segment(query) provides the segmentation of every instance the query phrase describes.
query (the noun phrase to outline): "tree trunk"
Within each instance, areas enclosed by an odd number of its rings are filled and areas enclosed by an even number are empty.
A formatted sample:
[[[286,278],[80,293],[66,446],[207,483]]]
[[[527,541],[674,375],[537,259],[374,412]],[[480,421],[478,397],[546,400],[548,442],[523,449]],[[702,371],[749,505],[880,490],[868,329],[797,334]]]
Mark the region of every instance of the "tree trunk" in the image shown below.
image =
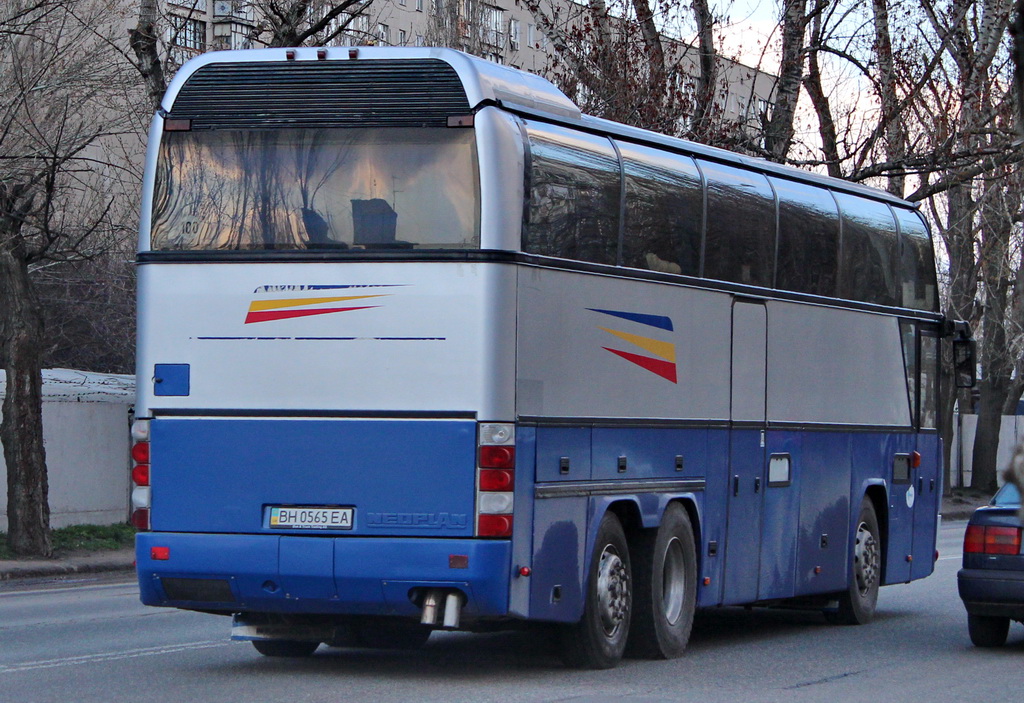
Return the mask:
[[[997,385],[990,381],[982,381],[976,432],[972,458],[972,471],[971,488],[988,493],[994,493],[997,487],[997,457],[1001,424],[1003,399],[1006,390],[991,386]]]
[[[7,486],[8,544],[15,554],[25,556],[50,556],[52,552],[50,536],[47,475],[42,427],[42,394],[41,361],[43,338],[43,322],[29,276],[27,263],[4,246],[0,246],[0,298],[4,303],[0,308],[0,359],[6,372],[6,394],[3,401],[0,433],[7,470]]]
[[[769,159],[781,163],[785,161],[791,147],[794,134],[794,124],[796,108],[803,76],[804,38],[807,23],[806,10],[806,0],[786,0],[784,4],[784,14],[782,30],[783,40],[780,74],[775,93],[775,104],[765,130],[765,147]]]

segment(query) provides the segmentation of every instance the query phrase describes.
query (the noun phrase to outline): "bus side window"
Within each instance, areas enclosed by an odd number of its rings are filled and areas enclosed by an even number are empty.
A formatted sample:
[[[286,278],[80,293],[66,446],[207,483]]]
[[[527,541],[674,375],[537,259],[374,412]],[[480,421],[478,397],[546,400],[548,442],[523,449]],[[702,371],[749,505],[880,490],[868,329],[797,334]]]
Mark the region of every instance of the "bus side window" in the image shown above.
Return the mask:
[[[920,367],[921,380],[920,384],[921,408],[920,427],[928,429],[938,428],[938,398],[939,388],[938,384],[939,374],[938,339],[936,331],[922,328],[920,338],[921,349],[920,358]]]
[[[839,244],[839,214],[834,200],[828,191],[797,182],[771,177],[779,202],[779,233],[777,269],[775,287],[784,290],[826,296],[835,296],[837,291]]]
[[[893,306],[900,304],[896,280],[897,246],[896,225],[889,207],[883,203],[856,196],[836,192],[835,196],[842,215],[842,240],[840,297],[865,302]]]
[[[625,228],[623,247],[623,265],[635,268],[697,276],[700,272],[700,254],[703,231],[703,192],[700,174],[691,158],[628,143],[618,143],[624,166],[626,194]]]
[[[620,172],[617,155],[608,140],[553,126],[527,123],[527,130],[530,146],[529,215],[523,229],[523,252],[605,264],[617,264],[620,208]]]
[[[765,176],[715,162],[700,161],[699,165],[707,180],[707,222],[703,277],[759,286],[770,286],[772,282],[775,256],[776,210],[773,193]]]
[[[900,327],[909,405],[910,410],[911,422],[916,425],[918,414],[918,370],[917,337],[917,328],[915,323],[901,319]]]
[[[903,307],[938,312],[937,285],[933,249],[930,233],[918,213],[900,208],[894,208],[900,231],[901,243],[901,290]]]

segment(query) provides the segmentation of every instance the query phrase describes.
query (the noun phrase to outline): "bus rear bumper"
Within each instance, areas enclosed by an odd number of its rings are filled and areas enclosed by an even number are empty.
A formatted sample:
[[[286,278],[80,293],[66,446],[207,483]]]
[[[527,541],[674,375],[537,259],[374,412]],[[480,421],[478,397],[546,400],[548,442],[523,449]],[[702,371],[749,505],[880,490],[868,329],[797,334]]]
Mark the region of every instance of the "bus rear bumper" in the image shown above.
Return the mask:
[[[136,539],[136,558],[141,600],[147,605],[220,612],[269,612],[299,614],[348,614],[418,616],[420,608],[417,602],[428,589],[458,590],[464,595],[463,617],[504,617],[508,612],[511,547],[508,541],[467,539],[377,538],[220,534],[140,533]]]

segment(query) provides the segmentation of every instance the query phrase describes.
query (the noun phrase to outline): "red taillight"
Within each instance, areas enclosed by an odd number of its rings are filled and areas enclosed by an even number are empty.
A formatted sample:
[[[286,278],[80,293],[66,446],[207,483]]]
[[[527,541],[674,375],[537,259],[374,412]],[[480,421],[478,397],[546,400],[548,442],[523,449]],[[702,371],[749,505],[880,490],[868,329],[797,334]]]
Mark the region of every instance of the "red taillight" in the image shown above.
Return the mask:
[[[515,426],[510,423],[481,423],[478,429],[476,532],[477,537],[510,537],[512,533],[514,500],[515,438]]]
[[[479,473],[479,489],[486,492],[497,491],[509,491],[513,490],[514,484],[514,473],[512,470],[500,469],[481,469]]]
[[[132,470],[131,478],[134,483],[139,486],[149,486],[149,464],[140,464],[135,466]]]
[[[150,525],[149,518],[149,508],[141,508],[133,511],[131,518],[131,524],[139,530],[148,530]]]
[[[151,548],[151,559],[156,560],[169,560],[170,556],[169,551],[169,547],[163,546],[157,546]]]
[[[485,537],[509,537],[512,533],[513,520],[510,514],[504,515],[482,514],[478,516],[478,536]]]
[[[1009,527],[969,525],[965,534],[963,553],[971,553],[997,555],[1016,555],[1021,553],[1022,533],[1022,528]]]
[[[514,446],[500,446],[481,446],[479,454],[479,464],[481,468],[498,469],[514,469],[515,465],[515,450]]]
[[[135,462],[142,464],[148,464],[150,461],[150,447],[149,442],[138,442],[132,446],[131,455]]]

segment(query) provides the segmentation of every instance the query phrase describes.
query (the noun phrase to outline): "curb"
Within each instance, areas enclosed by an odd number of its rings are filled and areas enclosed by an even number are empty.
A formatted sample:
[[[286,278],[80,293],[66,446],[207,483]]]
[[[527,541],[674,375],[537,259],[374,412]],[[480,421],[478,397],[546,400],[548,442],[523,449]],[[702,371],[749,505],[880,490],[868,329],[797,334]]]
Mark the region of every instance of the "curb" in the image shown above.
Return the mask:
[[[134,550],[122,550],[110,553],[52,560],[34,560],[0,561],[0,582],[18,579],[48,577],[133,570],[135,566]]]

